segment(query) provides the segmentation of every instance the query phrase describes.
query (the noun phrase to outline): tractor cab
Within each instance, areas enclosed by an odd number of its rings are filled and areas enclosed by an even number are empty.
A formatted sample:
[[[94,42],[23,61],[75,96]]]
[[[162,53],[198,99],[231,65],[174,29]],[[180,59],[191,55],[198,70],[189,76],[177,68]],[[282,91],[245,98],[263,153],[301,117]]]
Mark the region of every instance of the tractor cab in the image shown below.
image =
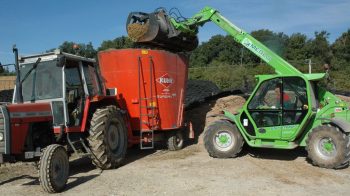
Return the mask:
[[[101,94],[101,88],[97,74],[96,66],[96,60],[66,53],[57,50],[53,52],[44,54],[28,56],[19,58],[19,70],[22,93],[14,93],[13,104],[19,104],[22,102],[26,104],[45,103],[50,104],[52,112],[53,122],[53,126],[79,127],[81,124],[83,116],[83,110],[86,103],[86,98],[89,97],[99,95]]]

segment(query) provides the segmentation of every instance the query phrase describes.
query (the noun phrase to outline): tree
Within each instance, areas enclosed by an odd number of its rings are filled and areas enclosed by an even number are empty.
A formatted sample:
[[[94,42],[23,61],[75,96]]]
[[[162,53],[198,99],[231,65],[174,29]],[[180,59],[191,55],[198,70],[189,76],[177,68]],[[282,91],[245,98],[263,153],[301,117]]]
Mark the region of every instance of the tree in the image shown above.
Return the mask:
[[[200,67],[207,66],[216,61],[230,65],[234,64],[238,64],[240,61],[240,50],[242,47],[234,41],[232,37],[230,36],[214,35],[208,42],[204,42],[193,51],[192,50],[190,61],[190,67]]]
[[[81,56],[89,58],[96,58],[97,52],[90,41],[88,44],[71,42],[72,41],[66,41],[62,43],[58,48],[59,49],[63,52],[64,52]],[[57,48],[52,48],[54,49],[47,50],[46,52],[52,52]]]
[[[330,46],[328,41],[329,33],[325,31],[317,32],[316,30],[315,34],[315,38],[308,42],[307,47],[307,53],[306,51],[307,58],[311,58],[314,59],[317,64],[321,64],[322,65],[326,63],[330,64],[329,63],[331,62],[332,54]]]
[[[306,35],[299,33],[295,33],[290,36],[288,42],[286,46],[285,54],[286,60],[303,61],[306,59],[307,59],[307,48],[308,40]]]
[[[2,66],[1,65],[1,61],[0,63],[0,75],[3,75],[5,71],[4,67]]]
[[[122,37],[118,37],[113,40],[106,40],[102,42],[100,48],[99,46],[98,51],[100,51],[110,49],[118,49],[129,48],[133,48],[137,45],[133,43],[129,37],[121,36]]]
[[[60,45],[59,48],[60,49],[64,52],[72,54],[76,54],[84,57],[91,58],[95,58],[97,53],[97,52],[94,48],[91,42],[90,42],[87,44],[80,43],[78,44],[71,42],[66,41]],[[74,47],[77,46],[79,47]]]
[[[251,34],[253,37],[262,43],[274,52],[282,57],[284,57],[287,43],[289,38],[288,36],[281,32],[280,33],[276,33],[266,29],[262,29],[260,30],[252,31]],[[246,60],[245,62],[250,64],[254,64],[256,65],[263,62],[262,61],[258,56],[257,56],[251,52],[247,52],[245,56]]]
[[[347,67],[349,68],[350,66],[350,29],[348,29],[348,31],[343,33],[340,37],[336,39],[336,40],[331,46],[332,52],[334,56],[334,57],[332,60],[332,65],[336,67],[336,68]]]

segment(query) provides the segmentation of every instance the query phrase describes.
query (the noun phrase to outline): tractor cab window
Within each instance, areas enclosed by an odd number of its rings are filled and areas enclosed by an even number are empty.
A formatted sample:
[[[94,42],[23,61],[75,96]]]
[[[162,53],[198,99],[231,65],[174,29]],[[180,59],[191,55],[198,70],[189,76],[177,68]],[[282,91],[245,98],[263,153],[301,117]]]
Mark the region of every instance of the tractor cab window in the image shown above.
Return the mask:
[[[62,68],[58,66],[56,59],[51,61],[40,61],[35,68],[34,64],[36,63],[22,64],[20,67],[20,71],[22,83],[22,87],[23,101],[30,101],[34,102],[38,100],[54,99],[63,97],[62,92]]]
[[[90,95],[94,96],[95,95],[100,94],[100,88],[97,77],[95,67],[94,69],[93,65],[86,62],[83,62],[83,68],[84,74],[86,81],[87,87]]]
[[[73,62],[69,63],[67,63],[65,70],[65,77],[66,95],[67,105],[69,117],[69,125],[73,126],[77,126],[80,125],[82,112],[83,111],[84,101],[84,91],[82,83],[81,76],[78,64],[79,63]]]

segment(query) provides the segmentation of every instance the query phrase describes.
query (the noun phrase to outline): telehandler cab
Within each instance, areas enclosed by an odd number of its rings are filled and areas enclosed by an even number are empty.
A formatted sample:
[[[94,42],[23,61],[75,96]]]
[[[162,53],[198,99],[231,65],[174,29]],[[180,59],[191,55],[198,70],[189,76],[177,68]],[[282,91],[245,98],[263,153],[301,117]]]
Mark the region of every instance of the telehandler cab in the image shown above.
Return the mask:
[[[276,74],[272,75],[256,75],[258,82],[255,89],[238,114],[233,114],[225,110],[220,115],[221,119],[207,126],[204,135],[205,146],[210,156],[220,158],[236,157],[241,150],[244,143],[252,147],[274,148],[281,149],[293,149],[299,146],[306,147],[309,157],[314,165],[327,168],[338,168],[348,165],[350,157],[350,116],[349,105],[344,102],[334,95],[320,86],[319,82],[325,77],[325,73],[307,74],[302,73],[249,34],[233,24],[224,17],[216,10],[210,7],[206,7],[191,18],[181,20],[161,10],[148,14],[140,12],[134,12],[129,15],[127,26],[129,35],[134,41],[164,48],[175,51],[181,50],[179,42],[174,46],[171,41],[180,37],[185,45],[182,50],[185,51],[196,47],[198,43],[195,38],[198,32],[198,28],[210,21],[213,22],[233,37],[233,39],[255,54],[273,68]],[[136,35],[132,27],[137,27],[140,31]]]

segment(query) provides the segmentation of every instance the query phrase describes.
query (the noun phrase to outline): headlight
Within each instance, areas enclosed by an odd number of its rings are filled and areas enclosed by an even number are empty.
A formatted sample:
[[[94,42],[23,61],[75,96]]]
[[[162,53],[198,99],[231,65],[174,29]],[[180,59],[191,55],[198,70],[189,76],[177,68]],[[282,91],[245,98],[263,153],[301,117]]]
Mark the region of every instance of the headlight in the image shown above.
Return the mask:
[[[4,134],[2,133],[0,133],[0,141],[3,141],[4,137]]]

